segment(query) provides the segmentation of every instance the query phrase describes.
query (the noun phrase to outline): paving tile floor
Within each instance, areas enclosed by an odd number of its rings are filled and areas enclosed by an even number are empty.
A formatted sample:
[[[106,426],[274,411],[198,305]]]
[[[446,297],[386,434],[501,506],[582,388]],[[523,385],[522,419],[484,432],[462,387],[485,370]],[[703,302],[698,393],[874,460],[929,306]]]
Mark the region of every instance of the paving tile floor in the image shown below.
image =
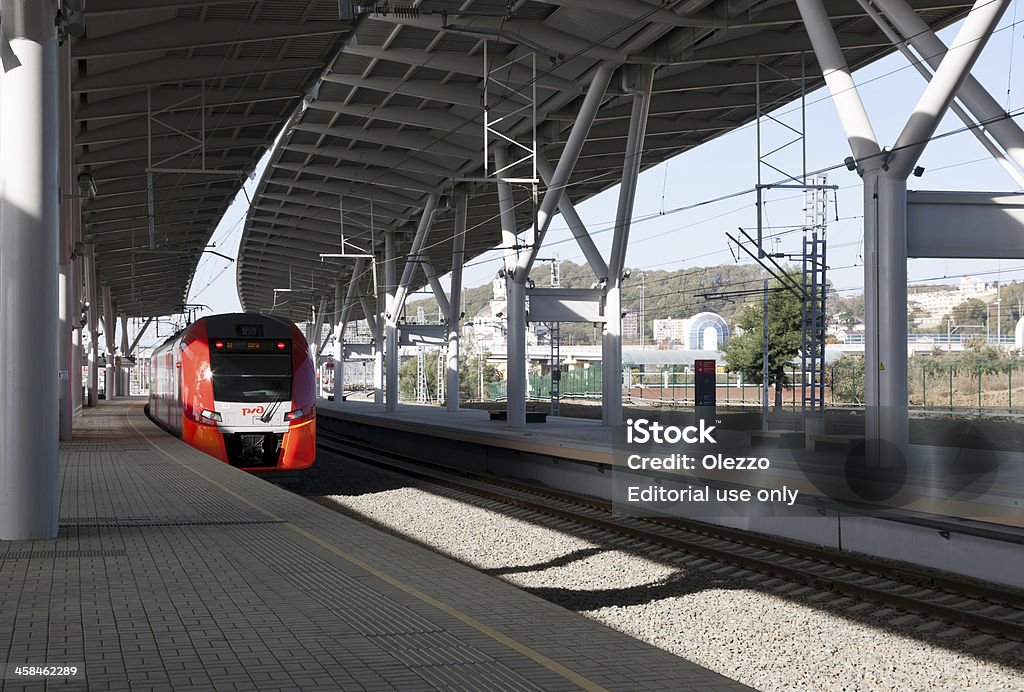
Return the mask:
[[[749,689],[697,665],[616,632],[442,556],[383,533],[206,456],[156,428],[144,417],[141,400],[115,400],[86,411],[76,422],[75,438],[61,447],[61,527],[57,540],[0,543],[0,689],[179,690],[248,690],[301,689],[390,690]],[[27,681],[14,674],[14,666],[78,666],[78,676]]]

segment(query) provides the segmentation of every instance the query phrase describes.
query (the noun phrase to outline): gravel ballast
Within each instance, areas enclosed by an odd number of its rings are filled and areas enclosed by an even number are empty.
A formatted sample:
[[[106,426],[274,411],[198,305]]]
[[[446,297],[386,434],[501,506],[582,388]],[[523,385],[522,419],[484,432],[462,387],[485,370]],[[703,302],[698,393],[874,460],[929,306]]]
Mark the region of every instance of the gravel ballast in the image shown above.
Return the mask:
[[[658,551],[640,555],[446,496],[449,492],[356,461],[325,459],[297,489],[302,493],[420,543],[599,622],[761,690],[1024,690],[1024,645],[1008,646],[993,655],[991,638],[942,625],[928,635],[914,630],[925,622],[909,615],[903,632],[892,629],[892,615],[872,621],[880,606],[852,606],[851,600],[792,585],[766,585],[767,576]],[[339,494],[321,495],[322,487]]]

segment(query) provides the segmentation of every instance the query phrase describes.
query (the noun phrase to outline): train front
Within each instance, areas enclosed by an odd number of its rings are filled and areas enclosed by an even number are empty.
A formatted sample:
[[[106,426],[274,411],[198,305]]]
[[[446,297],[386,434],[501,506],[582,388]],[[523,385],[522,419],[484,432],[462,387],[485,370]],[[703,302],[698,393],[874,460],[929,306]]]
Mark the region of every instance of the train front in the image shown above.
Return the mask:
[[[295,325],[288,320],[266,315],[235,314],[206,317],[191,336],[194,342],[205,341],[209,359],[196,358],[191,368],[186,364],[182,372],[192,374],[183,384],[183,400],[192,412],[184,418],[195,422],[184,430],[185,441],[234,466],[253,472],[297,471],[310,467],[315,459],[315,371],[307,341]],[[192,350],[198,358],[202,349],[182,343],[183,361]],[[212,407],[201,403],[212,397]],[[189,378],[194,383],[193,391],[189,393]]]

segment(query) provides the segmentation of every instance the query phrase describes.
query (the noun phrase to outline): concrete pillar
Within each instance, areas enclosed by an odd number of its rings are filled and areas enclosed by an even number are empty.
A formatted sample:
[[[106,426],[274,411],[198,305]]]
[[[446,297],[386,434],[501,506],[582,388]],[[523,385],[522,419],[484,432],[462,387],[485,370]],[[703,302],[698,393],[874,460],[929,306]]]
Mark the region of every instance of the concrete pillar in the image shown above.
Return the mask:
[[[73,215],[77,208],[72,195],[77,192],[73,174],[74,167],[71,131],[72,125],[70,103],[70,44],[66,42],[58,51],[59,95],[58,101],[60,137],[59,167],[60,185],[60,238],[58,254],[60,262],[58,292],[59,315],[58,334],[58,360],[57,364],[59,396],[59,440],[70,441],[73,433],[74,395],[75,382],[73,364],[73,333],[78,320],[76,309],[78,294],[72,269],[72,250],[74,242]]]
[[[396,241],[394,231],[385,231],[385,256],[384,277],[386,302],[385,307],[386,316],[384,328],[385,344],[385,411],[396,412],[398,408],[399,388],[399,363],[397,318],[401,307],[396,302],[397,283],[396,278]]]
[[[104,386],[106,400],[111,401],[117,397],[115,378],[115,348],[116,322],[110,286],[104,286],[102,290],[103,298],[103,329],[106,349],[105,382]]]
[[[615,229],[608,268],[608,281],[606,285],[605,328],[602,338],[602,425],[615,426],[622,423],[622,340],[621,317],[621,285],[633,209],[644,144],[653,80],[653,67],[642,66],[625,73],[623,78],[625,90],[633,94],[633,102],[619,194]]]
[[[526,361],[526,310],[525,303],[526,295],[525,284],[515,280],[506,275],[507,307],[506,363],[507,375],[507,421],[509,427],[524,427],[526,423],[526,384],[527,380]]]
[[[72,365],[72,328],[74,295],[71,266],[70,262],[63,262],[59,265],[58,284],[58,332],[56,369],[58,381],[58,420],[59,440],[68,441],[72,439],[73,400],[72,395],[73,376]]]
[[[131,392],[130,383],[130,369],[127,362],[129,354],[128,325],[127,316],[124,312],[119,314],[120,330],[120,353],[122,361],[122,365],[118,370],[118,387],[117,391],[119,396],[130,396]]]
[[[606,287],[605,298],[605,323],[601,341],[602,351],[602,425],[613,426],[621,423],[622,415],[622,351],[621,328],[621,293],[620,281],[612,281],[613,277],[609,274],[609,281]]]
[[[1008,4],[1008,0],[977,0],[945,58],[941,61],[894,146],[883,155],[878,145],[821,0],[796,0],[800,10],[864,182],[865,236],[865,368],[866,436],[873,446],[867,450],[871,459],[885,459],[879,441],[901,450],[908,442],[907,406],[908,402],[906,325],[907,199],[907,179],[961,86]],[[893,12],[898,2],[883,2],[886,11]]]
[[[332,354],[334,365],[333,369],[334,379],[333,389],[335,401],[339,402],[343,400],[344,384],[344,348],[343,333],[345,327],[341,317],[343,302],[343,290],[344,284],[341,279],[336,279],[334,289],[335,320],[334,329],[334,348]],[[350,283],[355,283],[355,276],[352,276]]]
[[[77,415],[84,406],[82,380],[82,358],[83,338],[82,311],[81,307],[83,299],[82,290],[82,257],[71,263],[72,287],[70,294],[71,303],[69,312],[72,323],[72,334],[70,378],[73,414]]]
[[[374,327],[374,362],[373,366],[374,402],[378,404],[384,404],[384,340],[385,310],[386,296],[378,286],[378,293],[375,301],[376,305],[376,313]]]
[[[2,74],[3,97],[0,101],[0,255],[0,345],[0,540],[50,539],[57,536],[59,503],[58,466],[58,391],[56,374],[58,334],[59,148],[57,42],[54,23],[55,3],[30,0],[0,0],[3,31],[17,64]],[[5,66],[15,62],[5,58]]]
[[[460,342],[462,305],[461,299],[468,198],[466,193],[460,190],[456,192],[455,201],[454,235],[453,240],[451,282],[449,307],[447,362],[447,384],[446,407],[449,412],[459,411],[460,402]]]
[[[354,264],[347,291],[343,302],[337,304],[341,305],[337,318],[335,348],[335,392],[343,391],[345,379],[344,372],[344,332],[347,326],[351,310],[363,283],[363,275],[366,262],[364,258],[357,258]],[[335,301],[340,301],[342,284],[339,280],[336,284]]]
[[[90,352],[88,362],[88,393],[86,405],[94,407],[98,404],[99,332],[99,291],[95,263],[95,250],[92,244],[86,245],[84,261],[87,300],[88,304],[88,325],[90,336]]]

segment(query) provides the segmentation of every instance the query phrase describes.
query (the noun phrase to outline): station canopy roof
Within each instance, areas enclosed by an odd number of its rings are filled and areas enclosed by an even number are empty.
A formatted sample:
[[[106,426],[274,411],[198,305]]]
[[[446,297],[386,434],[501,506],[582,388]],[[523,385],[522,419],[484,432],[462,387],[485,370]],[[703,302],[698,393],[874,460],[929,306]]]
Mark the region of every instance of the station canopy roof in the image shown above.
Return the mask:
[[[70,193],[80,195],[78,182],[86,172],[95,184],[95,198],[81,198],[83,242],[94,244],[99,281],[110,287],[117,311],[133,316],[154,316],[181,312],[198,261],[217,225],[247,177],[338,50],[353,23],[339,21],[338,0],[89,0],[85,6],[85,37],[72,39],[70,77],[74,166]]]
[[[84,242],[94,243],[100,280],[111,286],[118,312],[144,316],[180,312],[196,265],[219,220],[264,152],[280,136],[246,217],[238,263],[238,287],[243,309],[278,313],[303,322],[322,297],[333,298],[335,279],[348,277],[355,260],[320,257],[345,251],[382,250],[384,230],[397,231],[399,257],[406,255],[427,196],[443,195],[425,251],[440,275],[450,269],[454,213],[451,192],[457,182],[470,192],[466,261],[500,244],[496,185],[483,179],[484,76],[488,71],[488,113],[502,133],[529,146],[534,102],[540,153],[555,165],[598,63],[619,64],[567,190],[576,203],[618,183],[621,173],[632,98],[622,87],[631,65],[657,64],[642,165],[645,169],[753,120],[759,82],[763,111],[789,102],[823,82],[793,0],[517,0],[434,0],[363,3],[370,11],[349,22],[339,21],[339,0],[88,0],[86,38],[72,40],[71,83],[76,174],[88,171],[96,182],[97,197],[82,201]],[[830,0],[825,3],[850,67],[858,68],[894,50],[855,0]],[[972,3],[947,0],[910,0],[925,21],[938,29],[965,15]],[[514,191],[518,229],[528,229],[534,211],[528,185],[517,184]],[[419,271],[413,289],[426,283]]]

